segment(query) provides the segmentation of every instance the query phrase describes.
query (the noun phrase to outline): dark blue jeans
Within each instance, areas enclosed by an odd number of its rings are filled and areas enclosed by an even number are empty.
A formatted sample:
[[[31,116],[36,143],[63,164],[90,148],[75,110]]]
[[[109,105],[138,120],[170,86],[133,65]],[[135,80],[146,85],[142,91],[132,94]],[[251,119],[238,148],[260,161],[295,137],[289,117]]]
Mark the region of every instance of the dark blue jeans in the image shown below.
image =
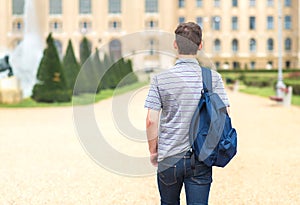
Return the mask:
[[[207,205],[209,196],[211,181],[212,183],[212,167],[208,167],[202,162],[196,161],[195,165],[195,169],[191,169],[191,154],[187,153],[184,157],[173,157],[165,159],[161,162],[159,162],[158,167],[157,179],[161,200],[161,205],[180,205],[180,193],[184,183],[185,187],[187,205]]]

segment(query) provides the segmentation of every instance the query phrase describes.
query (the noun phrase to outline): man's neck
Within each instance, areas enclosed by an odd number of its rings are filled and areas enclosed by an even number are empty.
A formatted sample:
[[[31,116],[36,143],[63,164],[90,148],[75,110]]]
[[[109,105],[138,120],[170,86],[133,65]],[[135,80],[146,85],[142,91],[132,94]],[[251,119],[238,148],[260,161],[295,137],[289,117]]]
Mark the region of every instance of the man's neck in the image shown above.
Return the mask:
[[[196,57],[196,55],[188,55],[178,54],[178,58],[189,59],[195,59]]]

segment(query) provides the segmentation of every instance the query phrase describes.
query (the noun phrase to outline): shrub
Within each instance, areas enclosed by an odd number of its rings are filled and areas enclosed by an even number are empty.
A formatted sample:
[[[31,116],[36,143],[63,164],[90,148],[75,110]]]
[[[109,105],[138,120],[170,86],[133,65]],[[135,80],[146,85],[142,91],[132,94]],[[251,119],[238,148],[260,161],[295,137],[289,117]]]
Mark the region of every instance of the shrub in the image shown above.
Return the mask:
[[[275,81],[273,78],[265,78],[254,76],[246,76],[243,81],[245,85],[249,86],[258,87],[272,87]]]
[[[35,101],[40,102],[50,103],[59,102],[67,102],[71,101],[71,94],[72,96],[71,90],[48,90],[42,85],[35,85],[33,89],[33,93],[35,93],[34,98]]]
[[[288,76],[289,79],[296,79],[300,80],[300,72],[291,72],[293,73],[289,73]]]

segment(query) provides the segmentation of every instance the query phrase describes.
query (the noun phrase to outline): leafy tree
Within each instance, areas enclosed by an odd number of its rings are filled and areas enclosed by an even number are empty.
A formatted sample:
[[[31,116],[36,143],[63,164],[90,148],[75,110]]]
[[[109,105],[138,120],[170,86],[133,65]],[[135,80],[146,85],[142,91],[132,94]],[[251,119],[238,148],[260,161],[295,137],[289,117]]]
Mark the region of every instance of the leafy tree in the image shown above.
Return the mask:
[[[71,40],[69,40],[68,45],[65,56],[63,60],[64,72],[67,85],[67,88],[73,91],[76,80],[76,79],[80,70],[80,66],[76,59],[73,48]]]
[[[38,82],[34,87],[32,97],[33,99],[39,102],[66,102],[71,100],[71,92],[68,91],[66,82],[64,74],[57,50],[56,49],[51,33],[47,38],[47,47],[44,51],[44,54],[39,67],[37,74],[37,78]]]

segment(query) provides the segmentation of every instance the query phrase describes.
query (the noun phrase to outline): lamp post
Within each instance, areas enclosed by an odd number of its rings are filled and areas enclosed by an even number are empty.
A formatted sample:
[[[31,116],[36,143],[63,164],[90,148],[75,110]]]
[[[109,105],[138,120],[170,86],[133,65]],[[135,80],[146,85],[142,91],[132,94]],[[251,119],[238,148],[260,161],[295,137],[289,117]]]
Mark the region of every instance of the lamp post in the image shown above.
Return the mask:
[[[281,0],[278,0],[278,80],[276,86],[276,93],[277,97],[282,97],[284,96],[284,92],[283,89],[287,87],[286,86],[283,81],[282,64],[282,7]]]

